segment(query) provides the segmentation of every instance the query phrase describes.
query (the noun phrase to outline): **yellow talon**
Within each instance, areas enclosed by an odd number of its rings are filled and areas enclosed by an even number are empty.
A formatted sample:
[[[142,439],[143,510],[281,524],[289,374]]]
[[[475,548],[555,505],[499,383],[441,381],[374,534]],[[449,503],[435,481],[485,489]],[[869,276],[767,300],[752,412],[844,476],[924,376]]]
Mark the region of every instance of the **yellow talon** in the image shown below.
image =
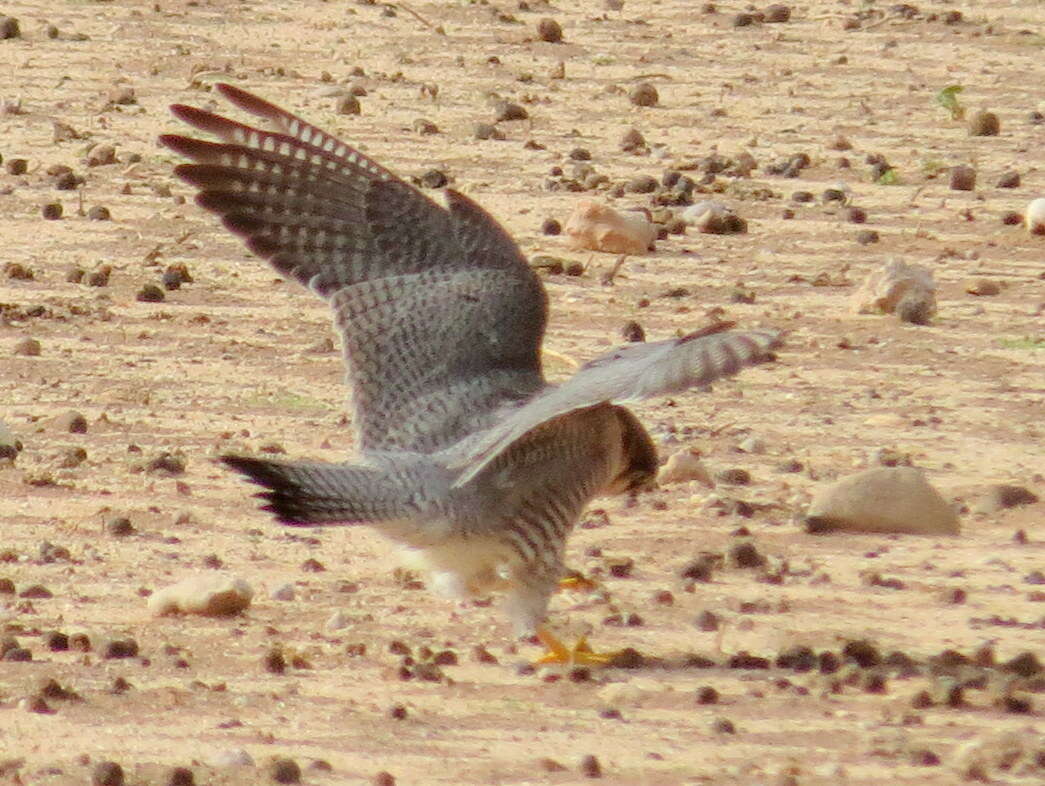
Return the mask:
[[[535,665],[552,664],[596,666],[611,665],[618,653],[597,653],[592,650],[585,636],[580,637],[572,648],[568,648],[556,637],[545,628],[539,628],[536,636],[548,651],[535,661]]]
[[[592,592],[598,588],[598,584],[579,573],[574,573],[561,579],[558,586],[560,590],[566,590],[584,592]]]

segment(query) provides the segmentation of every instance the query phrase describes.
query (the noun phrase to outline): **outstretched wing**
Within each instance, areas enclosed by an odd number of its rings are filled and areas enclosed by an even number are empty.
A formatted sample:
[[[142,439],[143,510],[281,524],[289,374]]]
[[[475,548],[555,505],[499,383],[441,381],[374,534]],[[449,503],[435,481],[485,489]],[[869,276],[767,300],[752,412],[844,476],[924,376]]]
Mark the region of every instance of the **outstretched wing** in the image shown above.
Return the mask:
[[[705,387],[718,379],[735,374],[743,368],[773,359],[773,351],[782,345],[780,333],[765,331],[733,331],[731,323],[719,323],[677,339],[628,345],[613,350],[589,362],[564,384],[548,388],[470,442],[465,450],[455,451],[449,458],[450,465],[463,471],[454,484],[460,487],[476,476],[494,459],[527,433],[576,411],[604,403],[622,404],[674,393],[693,387]]]
[[[176,167],[176,175],[200,189],[196,202],[220,216],[225,226],[282,274],[301,283],[329,301],[342,334],[360,449],[433,452],[474,431],[483,416],[506,402],[528,397],[543,386],[539,350],[546,321],[546,294],[513,241],[491,216],[464,195],[448,190],[445,209],[365,155],[281,109],[233,86],[220,84],[215,89],[241,109],[267,120],[277,131],[254,128],[193,107],[174,105],[171,111],[182,121],[221,140],[214,143],[178,135],[161,135],[160,142],[194,162]]]

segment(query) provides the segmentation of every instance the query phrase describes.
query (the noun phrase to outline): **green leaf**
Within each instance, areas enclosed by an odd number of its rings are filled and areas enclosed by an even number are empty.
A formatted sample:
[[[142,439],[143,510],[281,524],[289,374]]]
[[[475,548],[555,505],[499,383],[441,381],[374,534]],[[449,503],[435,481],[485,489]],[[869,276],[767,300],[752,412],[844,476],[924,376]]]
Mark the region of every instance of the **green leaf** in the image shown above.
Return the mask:
[[[889,168],[882,173],[875,182],[880,185],[897,185],[901,182],[899,176],[895,168]]]
[[[950,112],[952,120],[960,120],[964,118],[965,114],[965,107],[961,105],[957,96],[965,89],[960,85],[950,85],[940,90],[936,95],[936,99],[937,103]]]

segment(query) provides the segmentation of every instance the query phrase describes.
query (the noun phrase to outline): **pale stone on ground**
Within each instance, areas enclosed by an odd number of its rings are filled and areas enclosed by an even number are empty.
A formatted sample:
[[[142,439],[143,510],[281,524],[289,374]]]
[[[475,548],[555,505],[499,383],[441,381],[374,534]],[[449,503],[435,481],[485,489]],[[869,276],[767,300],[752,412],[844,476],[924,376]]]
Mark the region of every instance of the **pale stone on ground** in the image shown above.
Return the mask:
[[[691,450],[683,450],[673,454],[661,468],[658,473],[657,479],[658,483],[665,485],[695,480],[710,488],[715,488],[715,483],[699,458],[699,454]]]
[[[936,286],[931,272],[922,266],[909,264],[899,260],[892,260],[870,275],[852,296],[851,307],[854,313],[865,314],[893,314],[901,300],[910,297],[915,297],[925,302],[935,312],[935,292]]]
[[[239,613],[250,606],[253,594],[251,587],[242,579],[219,574],[194,576],[158,591],[151,596],[148,603],[150,610],[158,616],[182,613],[209,616],[228,616]]]
[[[729,207],[717,200],[704,200],[688,207],[682,213],[682,218],[687,224],[696,228],[700,233],[719,234],[723,232],[723,225],[733,213]]]
[[[564,227],[571,248],[637,255],[645,254],[656,237],[656,230],[643,215],[636,213],[621,213],[607,206],[586,199],[577,205]]]
[[[946,500],[929,484],[921,470],[909,467],[874,468],[845,478],[816,493],[806,513],[807,521],[811,532],[843,531],[918,534],[960,534],[958,517]]]
[[[1029,203],[1025,213],[1025,223],[1028,231],[1032,234],[1045,234],[1045,198],[1037,198]]]

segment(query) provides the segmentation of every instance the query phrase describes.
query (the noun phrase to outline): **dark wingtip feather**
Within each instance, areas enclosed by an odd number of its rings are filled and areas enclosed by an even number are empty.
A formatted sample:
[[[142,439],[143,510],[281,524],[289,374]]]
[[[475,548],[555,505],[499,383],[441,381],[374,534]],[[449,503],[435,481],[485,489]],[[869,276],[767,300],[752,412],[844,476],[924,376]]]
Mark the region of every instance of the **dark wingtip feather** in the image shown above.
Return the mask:
[[[278,463],[265,460],[227,454],[219,458],[225,465],[247,477],[249,481],[268,490],[255,494],[266,502],[261,509],[271,513],[279,523],[294,526],[310,526],[301,504],[300,491],[296,485],[288,479]]]

